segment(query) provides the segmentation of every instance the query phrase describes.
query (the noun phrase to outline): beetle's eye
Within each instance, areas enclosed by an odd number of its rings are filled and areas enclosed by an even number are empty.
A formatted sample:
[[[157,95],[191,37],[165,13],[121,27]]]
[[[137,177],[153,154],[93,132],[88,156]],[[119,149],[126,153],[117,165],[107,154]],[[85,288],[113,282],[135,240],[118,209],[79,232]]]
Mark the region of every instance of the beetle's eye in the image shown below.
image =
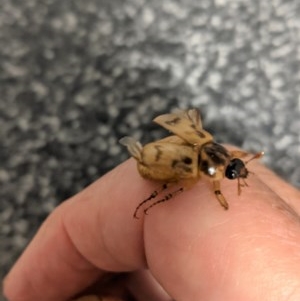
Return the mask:
[[[244,162],[237,158],[231,160],[226,169],[225,174],[226,178],[231,179],[236,179],[241,176],[241,172],[244,168],[245,167]]]
[[[238,177],[238,173],[237,172],[234,168],[233,166],[228,166],[226,170],[225,175],[228,179],[236,179]]]

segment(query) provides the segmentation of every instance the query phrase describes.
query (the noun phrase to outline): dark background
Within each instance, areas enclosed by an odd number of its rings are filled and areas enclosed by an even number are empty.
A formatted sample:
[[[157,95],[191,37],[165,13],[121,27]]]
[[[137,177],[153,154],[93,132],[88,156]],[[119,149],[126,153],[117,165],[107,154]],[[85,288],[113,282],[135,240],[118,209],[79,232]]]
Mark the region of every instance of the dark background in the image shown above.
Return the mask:
[[[197,107],[201,110],[205,127],[215,135],[217,141],[234,144],[254,152],[265,150],[264,163],[294,185],[300,188],[300,81],[300,2],[296,0],[239,0],[202,0],[153,1],[139,0],[1,0],[0,5],[0,213],[0,279],[8,270],[46,216],[62,201],[80,190],[128,157],[126,150],[117,142],[123,135],[132,135],[145,143],[162,136],[166,133],[151,122],[152,118],[173,108]]]

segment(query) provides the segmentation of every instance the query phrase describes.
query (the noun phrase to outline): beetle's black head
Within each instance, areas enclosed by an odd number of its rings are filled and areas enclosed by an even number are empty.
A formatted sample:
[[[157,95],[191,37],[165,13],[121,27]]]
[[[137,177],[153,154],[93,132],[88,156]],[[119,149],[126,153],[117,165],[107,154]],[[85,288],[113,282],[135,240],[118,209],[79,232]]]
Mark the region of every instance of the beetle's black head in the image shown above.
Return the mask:
[[[245,164],[241,159],[235,158],[231,160],[227,167],[225,171],[225,174],[226,178],[233,180],[235,179],[242,178],[247,178],[249,172],[248,171],[246,168]]]

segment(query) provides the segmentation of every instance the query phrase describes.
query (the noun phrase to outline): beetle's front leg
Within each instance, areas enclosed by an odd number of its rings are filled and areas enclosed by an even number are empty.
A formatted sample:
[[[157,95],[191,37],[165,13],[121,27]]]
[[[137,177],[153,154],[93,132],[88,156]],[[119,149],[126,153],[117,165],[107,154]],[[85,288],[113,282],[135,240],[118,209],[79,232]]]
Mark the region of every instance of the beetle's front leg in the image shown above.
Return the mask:
[[[220,186],[220,181],[213,181],[213,185],[214,193],[221,206],[226,210],[230,207],[229,206],[226,200],[221,191]]]

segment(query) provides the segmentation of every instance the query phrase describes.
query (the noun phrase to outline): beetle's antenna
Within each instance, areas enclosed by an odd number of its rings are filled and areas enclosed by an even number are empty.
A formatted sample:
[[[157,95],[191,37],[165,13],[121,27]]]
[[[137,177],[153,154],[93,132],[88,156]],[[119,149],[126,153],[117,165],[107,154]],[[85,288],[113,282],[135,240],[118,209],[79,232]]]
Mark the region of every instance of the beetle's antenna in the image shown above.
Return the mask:
[[[263,155],[264,157],[264,151],[260,151],[262,152],[259,152],[255,154],[248,160],[244,162],[246,166],[249,162],[250,162],[255,159],[258,159],[262,157]]]

